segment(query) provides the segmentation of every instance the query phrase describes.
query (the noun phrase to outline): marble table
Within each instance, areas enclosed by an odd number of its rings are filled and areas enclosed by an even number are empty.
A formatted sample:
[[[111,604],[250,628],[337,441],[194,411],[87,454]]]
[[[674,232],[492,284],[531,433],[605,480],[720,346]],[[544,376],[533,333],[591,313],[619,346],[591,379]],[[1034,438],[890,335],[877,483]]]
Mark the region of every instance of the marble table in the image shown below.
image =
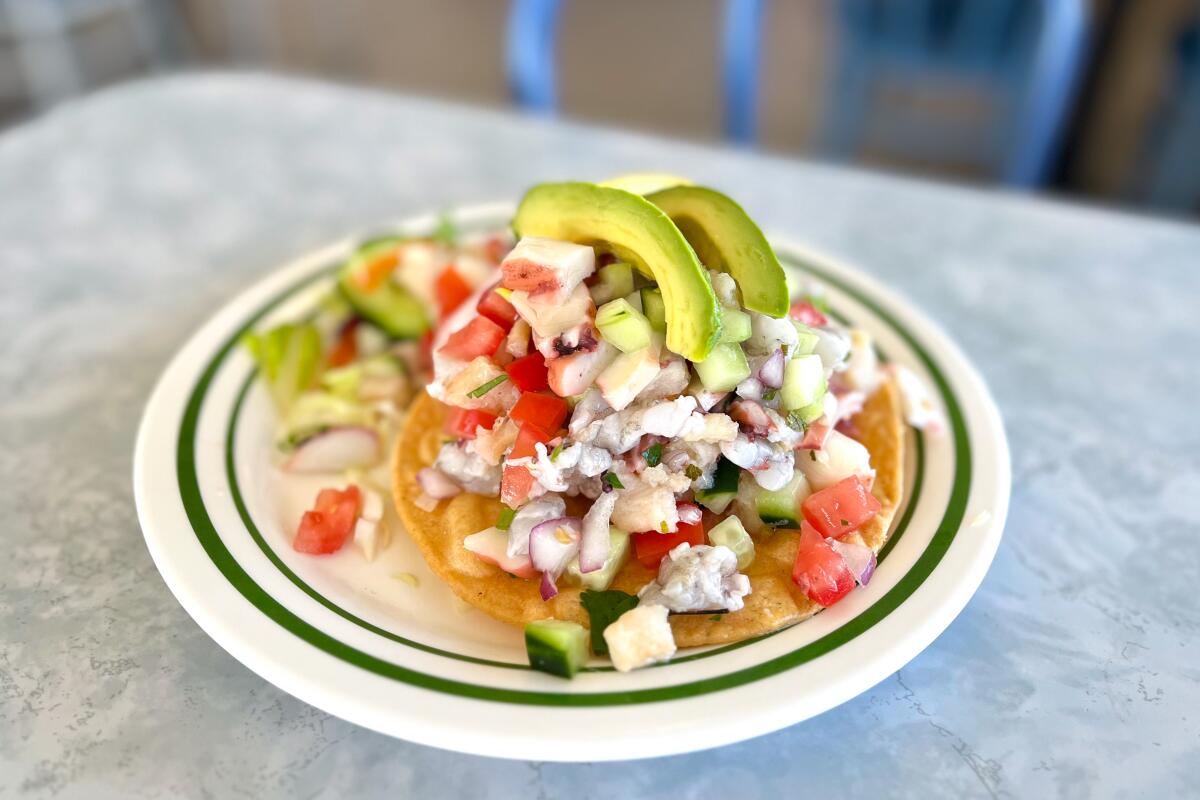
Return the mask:
[[[0,525],[0,796],[107,797],[721,797],[1195,797],[1200,771],[1200,432],[1195,405],[1200,393],[1200,227],[1008,194],[956,188],[305,82],[239,73],[162,78],[105,91],[0,134]],[[500,761],[442,752],[377,735],[317,711],[264,682],[216,646],[175,602],[149,559],[135,516],[130,481],[133,438],[143,402],[170,355],[203,319],[252,280],[293,255],[369,224],[452,204],[513,197],[531,182],[649,169],[675,171],[728,190],[770,229],[787,232],[861,265],[915,300],[962,345],[989,382],[1005,417],[1013,450],[1014,494],[1008,528],[992,569],[966,611],[920,657],[872,690],[819,718],[753,741],[687,756],[599,766]]]

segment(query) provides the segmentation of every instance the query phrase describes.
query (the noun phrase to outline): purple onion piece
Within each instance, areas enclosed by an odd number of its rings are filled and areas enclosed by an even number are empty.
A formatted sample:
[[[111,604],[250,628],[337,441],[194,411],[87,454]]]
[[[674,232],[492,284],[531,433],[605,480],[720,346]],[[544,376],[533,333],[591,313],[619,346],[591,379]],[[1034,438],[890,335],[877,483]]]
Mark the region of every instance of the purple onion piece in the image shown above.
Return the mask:
[[[545,601],[550,600],[558,594],[558,590],[556,584],[556,578],[552,576],[549,572],[543,572],[539,588],[541,598]]]
[[[579,567],[581,573],[588,573],[603,569],[607,561],[610,541],[609,530],[611,517],[616,501],[616,494],[603,494],[595,500],[592,506],[582,520],[582,532],[579,549]]]
[[[830,539],[829,542],[834,551],[840,555],[857,582],[861,585],[867,585],[875,569],[877,561],[875,554],[870,548],[860,544]]]
[[[578,552],[582,524],[579,518],[569,517],[561,517],[540,523],[531,529],[529,543],[529,554],[535,569],[550,575],[550,583],[554,582]],[[559,537],[560,531],[567,541],[561,541]]]
[[[765,386],[777,389],[782,387],[784,376],[785,361],[781,351],[776,351],[762,364],[758,371],[757,376],[760,382]]]

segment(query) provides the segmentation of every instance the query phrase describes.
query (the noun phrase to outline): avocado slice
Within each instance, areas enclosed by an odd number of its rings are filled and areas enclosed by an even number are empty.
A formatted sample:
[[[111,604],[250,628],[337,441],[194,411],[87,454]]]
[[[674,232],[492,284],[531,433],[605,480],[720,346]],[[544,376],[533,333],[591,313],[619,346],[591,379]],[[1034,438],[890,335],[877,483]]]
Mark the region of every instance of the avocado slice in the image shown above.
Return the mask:
[[[709,277],[681,232],[663,211],[640,196],[620,189],[579,182],[541,184],[530,189],[518,207],[512,226],[518,237],[538,236],[592,245],[601,244],[657,282],[664,298],[667,328],[666,346],[672,351],[692,361],[704,361],[720,337],[720,310]]]
[[[727,196],[710,188],[695,186],[676,186],[646,195],[646,199],[663,210],[683,233],[705,266],[730,273],[740,289],[744,306],[748,309],[779,318],[788,314],[789,296],[783,268],[762,232],[739,205]]]

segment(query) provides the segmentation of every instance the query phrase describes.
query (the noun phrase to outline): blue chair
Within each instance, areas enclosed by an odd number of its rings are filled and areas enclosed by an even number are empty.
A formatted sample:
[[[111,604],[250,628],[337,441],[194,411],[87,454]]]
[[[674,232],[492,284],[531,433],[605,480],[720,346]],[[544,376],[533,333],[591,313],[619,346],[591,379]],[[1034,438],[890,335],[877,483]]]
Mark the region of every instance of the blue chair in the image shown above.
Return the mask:
[[[1179,35],[1173,58],[1170,98],[1161,109],[1143,155],[1143,167],[1139,172],[1144,185],[1140,192],[1150,204],[1162,208],[1200,213],[1200,17]]]
[[[1043,182],[1074,91],[1086,36],[1083,0],[834,0],[839,12],[839,58],[819,150],[828,156],[846,158],[869,152],[894,160],[970,166],[1014,185],[1033,186]],[[761,39],[767,0],[726,0],[723,39],[724,126],[728,138],[747,144],[756,138]],[[553,112],[556,103],[554,47],[561,0],[514,0],[509,19],[507,50],[509,79],[515,99],[530,110]],[[949,80],[958,80],[987,104],[986,125],[957,131],[927,114],[915,114],[903,103],[880,103],[880,87],[929,95]],[[888,125],[871,124],[882,115]]]
[[[1043,183],[1075,90],[1086,38],[1084,0],[841,0],[835,3],[838,11],[838,56],[818,148],[827,156],[846,158],[868,152],[888,160],[964,166],[988,173],[1012,185],[1029,186]],[[759,79],[758,53],[765,0],[727,0],[725,53],[726,130],[733,140],[748,142],[754,139]],[[911,108],[913,97],[936,102],[941,98],[970,95],[979,109],[975,128]]]

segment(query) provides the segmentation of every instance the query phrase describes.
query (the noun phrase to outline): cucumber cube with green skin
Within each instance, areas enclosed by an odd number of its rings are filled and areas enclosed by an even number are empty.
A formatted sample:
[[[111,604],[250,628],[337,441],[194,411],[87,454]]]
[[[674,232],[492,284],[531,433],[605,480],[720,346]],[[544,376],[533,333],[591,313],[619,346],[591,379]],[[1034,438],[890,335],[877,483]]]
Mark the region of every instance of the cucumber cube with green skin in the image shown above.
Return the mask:
[[[794,356],[798,356],[810,354],[814,352],[819,341],[819,337],[812,329],[800,322],[792,321],[799,335],[799,341],[792,349],[789,355]]]
[[[801,420],[806,424],[812,423],[825,414],[825,405],[824,401],[825,393],[823,390],[818,400],[811,404],[795,411],[796,414],[800,416]]]
[[[653,329],[661,332],[666,330],[665,303],[661,291],[656,287],[647,287],[640,290],[643,314],[647,317]]]
[[[586,573],[581,573],[577,557],[571,561],[566,570],[566,575],[585,589],[600,591],[608,589],[617,573],[628,560],[630,545],[630,534],[615,527],[610,527],[610,536],[608,556],[603,568]]]
[[[742,381],[749,377],[751,371],[745,355],[740,345],[733,343],[720,343],[715,346],[705,360],[694,364],[694,368],[701,382],[707,390],[714,392],[731,391]]]
[[[823,365],[820,357],[814,354],[808,354],[789,360],[785,366],[783,385],[780,394],[782,408],[789,410],[797,410],[813,404],[820,400],[826,390],[826,382]]]
[[[738,490],[740,470],[735,464],[722,456],[719,460],[713,478],[713,484],[709,489],[697,490],[695,494],[697,502],[716,514],[724,513],[736,495]]]
[[[811,494],[804,472],[796,471],[788,484],[778,490],[772,491],[759,488],[755,496],[756,509],[761,521],[768,525],[795,528],[800,526],[800,505]]]
[[[370,262],[399,247],[404,239],[386,238],[365,243],[349,258],[345,261],[338,271],[338,290],[358,314],[378,326],[393,338],[406,339],[418,338],[431,326],[424,304],[406,290],[390,280],[384,280],[377,286],[366,290],[356,277]]]
[[[753,541],[745,529],[740,519],[732,516],[723,520],[708,531],[709,542],[714,546],[724,546],[728,548],[736,555],[738,569],[743,570],[751,564],[755,557],[755,550]]]
[[[615,262],[598,269],[598,280],[589,290],[593,299],[597,306],[627,295],[634,291],[633,272],[632,264],[624,262]]]
[[[746,341],[751,337],[752,331],[751,318],[749,314],[741,310],[728,307],[722,307],[722,329],[720,341],[725,342],[737,343]]]
[[[529,622],[525,627],[525,639],[530,666],[535,669],[566,678],[572,678],[587,659],[587,632],[580,624],[552,619]]]
[[[596,324],[603,338],[622,352],[629,353],[644,349],[650,345],[652,330],[648,319],[623,298],[606,303],[596,311]]]

